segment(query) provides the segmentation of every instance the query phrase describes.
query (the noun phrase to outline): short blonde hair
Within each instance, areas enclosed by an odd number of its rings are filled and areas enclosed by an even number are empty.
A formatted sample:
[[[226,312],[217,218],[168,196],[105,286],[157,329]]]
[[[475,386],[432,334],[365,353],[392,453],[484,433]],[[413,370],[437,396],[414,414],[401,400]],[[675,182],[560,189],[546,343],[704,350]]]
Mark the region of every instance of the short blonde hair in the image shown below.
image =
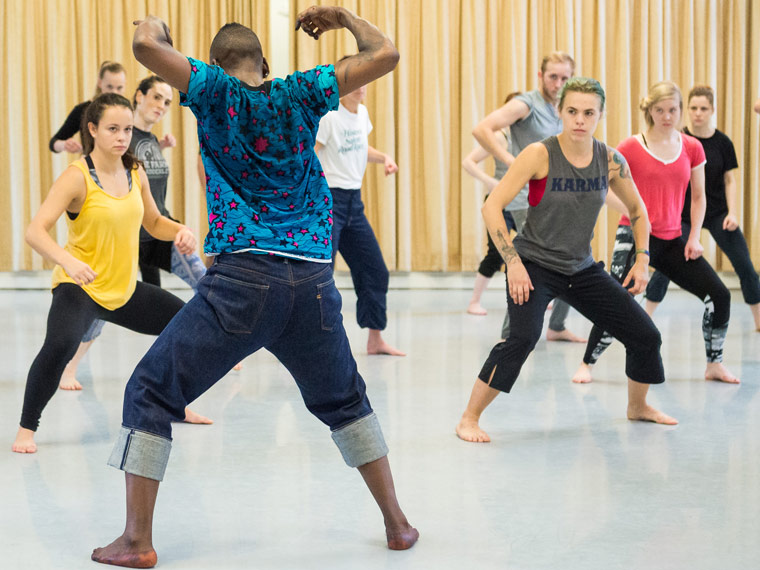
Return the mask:
[[[548,63],[569,64],[571,67],[572,74],[575,70],[575,61],[570,55],[565,52],[561,51],[554,51],[544,57],[541,63],[541,71],[543,74],[546,70]]]
[[[650,128],[654,126],[654,122],[651,115],[651,110],[652,106],[661,101],[670,98],[678,100],[681,112],[683,112],[683,101],[681,92],[678,86],[671,81],[663,81],[655,84],[650,87],[646,97],[642,99],[639,105],[640,110],[644,113],[644,117],[647,124]]]

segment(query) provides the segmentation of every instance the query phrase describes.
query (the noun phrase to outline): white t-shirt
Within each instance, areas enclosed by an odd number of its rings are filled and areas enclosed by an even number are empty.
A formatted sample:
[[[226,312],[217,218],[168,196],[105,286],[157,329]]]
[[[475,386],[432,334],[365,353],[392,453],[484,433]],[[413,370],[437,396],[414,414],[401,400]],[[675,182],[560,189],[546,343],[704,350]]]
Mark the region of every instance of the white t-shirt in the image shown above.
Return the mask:
[[[368,135],[373,128],[366,108],[363,104],[358,105],[357,113],[352,113],[341,104],[337,110],[329,112],[322,117],[315,140],[323,146],[317,154],[323,168],[328,186],[333,188],[352,189],[360,189],[368,160]]]

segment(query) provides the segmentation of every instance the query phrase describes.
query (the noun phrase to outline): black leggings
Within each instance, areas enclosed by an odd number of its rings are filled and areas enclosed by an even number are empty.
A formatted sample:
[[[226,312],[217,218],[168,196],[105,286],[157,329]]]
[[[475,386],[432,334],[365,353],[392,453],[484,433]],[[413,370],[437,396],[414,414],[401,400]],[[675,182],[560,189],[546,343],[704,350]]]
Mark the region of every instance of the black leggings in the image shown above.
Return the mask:
[[[727,331],[730,314],[730,293],[707,261],[702,257],[695,260],[686,261],[684,257],[685,240],[682,236],[671,240],[664,240],[650,235],[650,265],[682,288],[700,298],[705,306],[702,323],[707,362],[722,362],[723,347]],[[620,225],[617,231],[611,266],[611,274],[618,282],[622,282],[632,266],[635,257],[631,254],[635,249],[632,231],[629,225]],[[593,365],[612,342],[612,336],[595,325],[590,334],[583,362]]]
[[[182,300],[170,293],[152,285],[137,282],[135,291],[127,303],[113,312],[98,305],[80,286],[69,283],[62,283],[53,290],[53,298],[48,316],[46,336],[43,346],[33,362],[28,375],[20,424],[24,428],[36,431],[43,410],[56,391],[65,366],[74,355],[85,332],[96,318],[104,320],[143,334],[158,335],[185,304]]]

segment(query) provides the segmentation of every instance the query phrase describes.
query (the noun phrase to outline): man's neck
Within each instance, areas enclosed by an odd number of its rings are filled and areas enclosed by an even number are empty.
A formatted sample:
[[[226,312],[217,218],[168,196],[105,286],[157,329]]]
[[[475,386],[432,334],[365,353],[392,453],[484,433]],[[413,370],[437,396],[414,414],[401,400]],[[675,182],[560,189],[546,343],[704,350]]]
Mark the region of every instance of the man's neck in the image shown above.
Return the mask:
[[[261,72],[246,68],[240,68],[234,69],[225,69],[225,72],[229,75],[236,78],[250,86],[254,87],[258,87],[263,84],[264,80]]]
[[[539,91],[543,99],[548,103],[552,105],[555,109],[556,110],[558,106],[558,101],[557,99],[553,99],[548,96],[543,89],[540,89]]]

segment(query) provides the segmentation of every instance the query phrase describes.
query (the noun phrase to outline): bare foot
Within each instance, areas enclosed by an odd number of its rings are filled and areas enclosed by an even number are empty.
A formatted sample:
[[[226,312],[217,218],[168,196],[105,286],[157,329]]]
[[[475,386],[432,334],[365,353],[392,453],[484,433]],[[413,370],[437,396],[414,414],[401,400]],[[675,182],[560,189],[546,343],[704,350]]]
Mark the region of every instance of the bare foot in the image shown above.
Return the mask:
[[[37,451],[37,447],[34,441],[34,431],[20,427],[19,427],[16,438],[12,447],[12,452],[23,453],[34,453]]]
[[[193,424],[201,424],[208,425],[213,424],[213,420],[199,414],[186,407],[185,410],[185,417],[183,422]]]
[[[382,341],[379,343],[368,342],[367,346],[367,350],[368,354],[373,355],[382,355],[401,356],[405,356],[407,354],[393,347],[384,341]]]
[[[475,303],[470,303],[467,309],[467,313],[472,315],[483,316],[487,315],[487,310],[481,306],[479,302]]]
[[[547,333],[546,337],[547,341],[553,341],[574,342],[583,343],[587,342],[587,339],[579,337],[567,329],[560,331],[555,331],[551,329],[547,329]]]
[[[59,389],[65,390],[76,391],[84,389],[82,386],[73,375],[71,377],[64,372],[59,383]]]
[[[705,378],[707,380],[713,380],[727,383],[736,384],[740,384],[740,379],[732,373],[720,362],[709,362],[706,367]]]
[[[233,368],[234,371],[238,371],[242,370],[242,362],[238,362]]]
[[[386,532],[388,548],[392,550],[405,550],[411,548],[417,541],[419,537],[419,532],[407,523],[403,526],[398,528],[387,527]]]
[[[465,441],[472,442],[491,442],[489,435],[479,427],[477,420],[467,419],[463,417],[456,427],[456,433],[459,438]]]
[[[677,425],[679,421],[648,405],[638,408],[628,407],[627,414],[628,419],[635,421],[645,421],[668,425]]]
[[[581,384],[586,383],[592,382],[591,370],[591,366],[585,363],[582,363],[576,371],[572,378],[572,382]]]
[[[150,541],[143,543],[139,543],[126,538],[122,535],[106,547],[94,549],[90,559],[100,563],[135,568],[153,568],[157,563],[157,555]]]

